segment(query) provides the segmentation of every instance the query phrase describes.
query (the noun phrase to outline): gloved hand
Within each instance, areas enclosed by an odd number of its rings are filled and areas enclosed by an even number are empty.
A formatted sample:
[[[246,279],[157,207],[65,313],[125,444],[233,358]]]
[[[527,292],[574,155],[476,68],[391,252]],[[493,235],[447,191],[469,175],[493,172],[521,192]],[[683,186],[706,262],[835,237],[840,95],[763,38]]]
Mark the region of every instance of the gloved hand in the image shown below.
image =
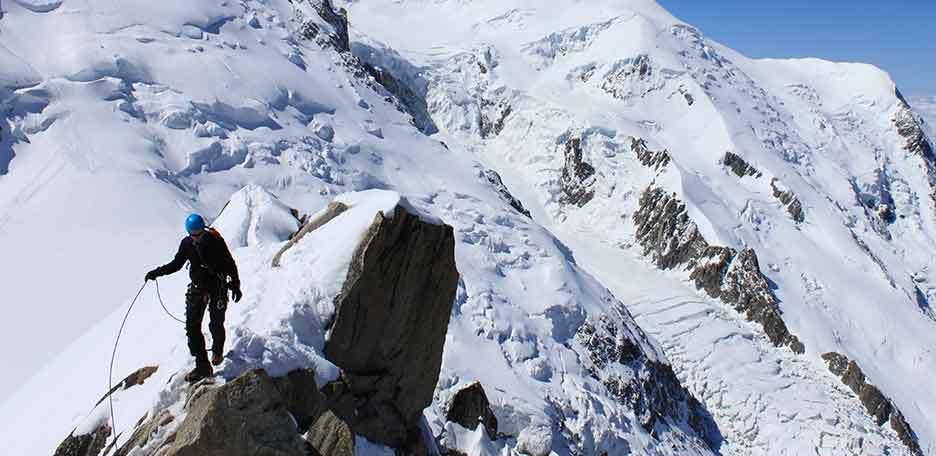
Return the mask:
[[[157,269],[156,271],[155,269],[150,271],[145,275],[145,281],[149,281],[154,280],[158,277]]]
[[[242,292],[240,288],[240,283],[232,282],[228,284],[232,294],[232,298],[235,303],[239,302],[243,296]]]

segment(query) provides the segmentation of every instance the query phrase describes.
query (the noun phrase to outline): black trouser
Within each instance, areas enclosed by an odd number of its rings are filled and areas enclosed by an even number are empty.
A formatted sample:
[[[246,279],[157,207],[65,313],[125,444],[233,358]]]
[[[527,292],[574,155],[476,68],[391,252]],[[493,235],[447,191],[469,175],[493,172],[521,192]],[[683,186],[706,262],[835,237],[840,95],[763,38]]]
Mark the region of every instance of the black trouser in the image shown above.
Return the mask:
[[[207,308],[210,317],[209,328],[212,338],[212,351],[216,354],[223,354],[225,339],[224,319],[228,302],[226,291],[222,285],[214,286],[197,286],[193,284],[189,284],[186,296],[186,332],[188,340],[188,345],[191,355],[195,357],[197,363],[208,363],[205,340],[202,330],[202,323]]]

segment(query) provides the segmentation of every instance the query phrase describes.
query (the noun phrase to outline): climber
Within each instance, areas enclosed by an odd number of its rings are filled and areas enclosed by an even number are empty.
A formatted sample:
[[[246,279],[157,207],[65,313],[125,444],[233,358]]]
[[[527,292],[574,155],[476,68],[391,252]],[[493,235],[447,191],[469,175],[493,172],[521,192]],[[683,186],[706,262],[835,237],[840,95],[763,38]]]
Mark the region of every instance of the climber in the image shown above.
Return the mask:
[[[206,226],[205,220],[199,214],[191,214],[185,221],[186,230],[189,235],[182,240],[177,253],[172,261],[147,273],[145,277],[147,281],[177,272],[188,262],[190,281],[186,294],[186,331],[190,353],[196,360],[195,368],[185,376],[185,381],[194,382],[213,375],[212,365],[217,366],[223,362],[223,352],[225,339],[224,320],[228,300],[227,291],[230,290],[234,301],[239,302],[242,297],[237,267],[233,258],[224,240],[216,230]],[[213,339],[212,348],[213,355],[209,363],[204,337],[202,333],[202,323],[207,308],[210,318],[209,328]]]

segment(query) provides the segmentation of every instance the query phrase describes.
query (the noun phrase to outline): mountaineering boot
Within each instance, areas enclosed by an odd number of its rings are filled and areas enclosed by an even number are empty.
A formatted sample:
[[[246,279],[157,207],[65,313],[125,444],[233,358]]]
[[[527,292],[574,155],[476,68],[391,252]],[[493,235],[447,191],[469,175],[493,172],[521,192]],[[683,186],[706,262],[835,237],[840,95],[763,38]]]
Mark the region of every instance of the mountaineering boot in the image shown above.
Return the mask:
[[[211,359],[211,364],[214,366],[218,366],[223,362],[224,358],[223,354],[218,353],[214,353]]]
[[[185,381],[192,383],[196,382],[209,377],[213,376],[213,369],[206,359],[196,361],[196,365],[194,369],[188,373],[185,377]]]

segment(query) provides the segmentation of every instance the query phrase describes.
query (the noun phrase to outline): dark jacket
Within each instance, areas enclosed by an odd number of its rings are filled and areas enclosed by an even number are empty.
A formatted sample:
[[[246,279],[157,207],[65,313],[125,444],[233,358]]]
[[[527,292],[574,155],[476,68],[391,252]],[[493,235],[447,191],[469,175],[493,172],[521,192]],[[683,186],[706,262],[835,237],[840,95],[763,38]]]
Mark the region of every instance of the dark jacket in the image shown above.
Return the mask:
[[[173,260],[169,263],[154,270],[157,276],[163,276],[178,272],[187,262],[191,263],[189,273],[191,281],[196,287],[209,287],[223,285],[226,278],[230,276],[232,289],[238,289],[240,285],[237,267],[233,258],[223,238],[214,229],[209,229],[196,240],[189,235],[183,239]]]

